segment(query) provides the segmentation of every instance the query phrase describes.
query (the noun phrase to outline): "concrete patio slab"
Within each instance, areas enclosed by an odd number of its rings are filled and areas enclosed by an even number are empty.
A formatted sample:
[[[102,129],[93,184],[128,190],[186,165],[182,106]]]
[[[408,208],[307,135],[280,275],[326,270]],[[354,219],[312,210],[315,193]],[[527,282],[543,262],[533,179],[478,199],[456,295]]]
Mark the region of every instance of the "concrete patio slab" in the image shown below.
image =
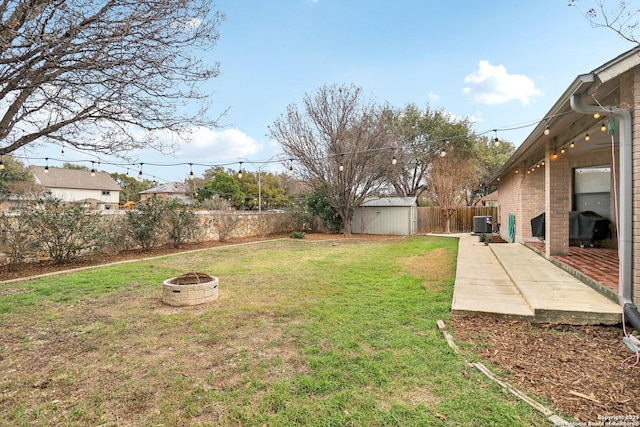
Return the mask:
[[[580,281],[523,245],[500,243],[486,245],[478,241],[478,237],[468,234],[458,234],[459,244],[456,275],[452,307],[452,316],[490,315],[503,318],[512,318],[549,323],[588,324],[616,324],[621,322],[621,311],[619,306]]]

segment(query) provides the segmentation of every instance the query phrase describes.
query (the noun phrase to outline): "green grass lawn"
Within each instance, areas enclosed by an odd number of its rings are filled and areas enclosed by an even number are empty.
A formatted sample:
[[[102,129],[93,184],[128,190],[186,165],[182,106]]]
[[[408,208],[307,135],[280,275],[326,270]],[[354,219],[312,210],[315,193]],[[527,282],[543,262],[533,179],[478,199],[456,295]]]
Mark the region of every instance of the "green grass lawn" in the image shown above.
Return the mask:
[[[543,418],[468,366],[449,347],[436,326],[436,319],[449,319],[457,246],[455,238],[414,237],[401,239],[320,241],[284,240],[210,250],[0,286],[0,425],[94,425],[369,426],[547,426]],[[220,297],[214,303],[179,309],[161,304],[161,280],[193,270],[218,276]]]

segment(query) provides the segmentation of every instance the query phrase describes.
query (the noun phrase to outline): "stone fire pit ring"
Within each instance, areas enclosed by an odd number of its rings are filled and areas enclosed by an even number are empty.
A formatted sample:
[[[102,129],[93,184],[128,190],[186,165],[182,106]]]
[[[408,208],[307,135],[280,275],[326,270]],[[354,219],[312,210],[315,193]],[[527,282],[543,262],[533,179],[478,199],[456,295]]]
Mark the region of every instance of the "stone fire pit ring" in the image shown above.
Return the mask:
[[[219,281],[217,277],[213,277],[203,273],[189,273],[169,279],[163,281],[163,303],[173,306],[192,306],[201,304],[212,301],[218,298],[218,285]]]

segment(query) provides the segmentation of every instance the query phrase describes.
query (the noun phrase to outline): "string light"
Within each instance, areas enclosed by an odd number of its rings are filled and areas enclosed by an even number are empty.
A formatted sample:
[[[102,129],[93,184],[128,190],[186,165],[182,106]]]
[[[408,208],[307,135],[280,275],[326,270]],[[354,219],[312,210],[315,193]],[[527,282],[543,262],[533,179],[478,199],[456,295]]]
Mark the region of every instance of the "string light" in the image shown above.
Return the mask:
[[[447,147],[448,141],[446,140],[442,140],[443,147],[440,153],[440,157],[445,157],[447,154],[446,149],[446,145]]]
[[[500,142],[497,133],[499,131],[506,131],[522,129],[531,126],[538,124],[543,120],[547,123],[544,133],[546,135],[550,134],[550,129],[548,122],[550,119],[563,116],[572,113],[570,112],[564,112],[562,113],[554,114],[541,119],[505,127],[498,128],[481,132],[474,132],[471,134],[475,137],[481,136],[491,132],[495,134],[493,143]],[[181,162],[177,163],[147,163],[147,165],[166,167],[184,165],[193,165],[193,163],[188,163]],[[211,167],[217,167],[231,165],[236,162],[229,162],[231,163],[213,164],[200,164],[200,166]],[[446,145],[439,151],[440,156],[444,157],[448,154]],[[468,134],[463,135],[458,135],[450,136],[449,139],[469,138]],[[107,162],[107,164],[124,168],[125,164],[121,163]],[[142,169],[143,163],[139,163],[140,167],[139,179],[142,179]],[[398,147],[389,148],[375,149],[375,151],[394,149]],[[263,164],[263,161],[249,161],[250,164],[257,163]],[[607,131],[606,123],[603,123],[602,130]],[[363,151],[358,151],[355,153],[365,153],[372,150],[365,150]],[[438,140],[431,140],[429,141],[422,141],[428,143],[434,143]],[[61,146],[61,154],[64,155],[64,148],[62,143]],[[344,171],[344,164],[342,161],[340,170]],[[444,144],[448,143],[447,139],[441,140]],[[44,171],[48,173],[48,163]],[[292,167],[290,164],[289,173],[291,173]],[[344,153],[340,156],[344,158]],[[396,165],[398,159],[396,157]],[[128,167],[127,169],[127,177],[128,175]],[[99,159],[97,164],[100,164]],[[192,172],[191,167],[189,172]],[[81,162],[87,161],[86,159]],[[4,166],[1,162],[0,165]],[[241,169],[239,172],[242,173]]]
[[[497,133],[497,129],[494,129],[495,135],[494,142],[494,146],[498,147],[500,145],[500,141],[499,141]]]
[[[96,171],[94,167],[94,163],[92,160],[92,164],[91,175],[93,177],[95,177],[96,173]]]
[[[192,163],[189,163],[190,169],[189,180],[192,181],[195,179],[195,178],[194,174],[192,170]]]
[[[393,156],[391,163],[392,165],[396,165],[397,164],[397,160],[395,156]]]
[[[597,113],[594,113],[593,117],[595,118],[593,119],[599,119],[601,117],[599,113],[595,112]]]
[[[560,152],[562,153],[560,154],[564,154],[566,151],[564,147],[562,147]]]
[[[607,129],[606,125],[604,124],[606,123],[602,123],[600,130],[603,132],[605,132]]]
[[[243,175],[242,172],[242,166],[243,162],[239,162],[239,169],[237,175],[237,177],[238,179],[242,179]]]
[[[47,174],[48,174],[49,170],[48,162],[48,158],[45,158],[45,162],[46,164],[44,169],[44,173]]]
[[[293,176],[294,172],[293,165],[293,159],[289,159],[289,167],[288,174],[289,176]]]
[[[340,172],[344,171],[344,164],[343,162],[344,154],[341,154],[341,162],[339,166],[339,170]]]
[[[590,139],[590,135],[587,133],[585,136],[585,141],[589,141]]]
[[[558,155],[555,151],[552,155],[552,159],[555,160],[558,158]]]
[[[575,143],[573,140],[570,144],[570,148],[574,148],[575,147]]]

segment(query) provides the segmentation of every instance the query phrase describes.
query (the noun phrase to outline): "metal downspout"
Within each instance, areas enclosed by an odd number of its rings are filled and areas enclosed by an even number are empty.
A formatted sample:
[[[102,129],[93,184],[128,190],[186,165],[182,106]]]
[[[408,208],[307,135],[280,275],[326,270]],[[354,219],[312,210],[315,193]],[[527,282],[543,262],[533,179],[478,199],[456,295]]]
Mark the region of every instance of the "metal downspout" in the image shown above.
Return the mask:
[[[620,303],[623,308],[626,320],[636,329],[640,331],[640,315],[632,300],[632,239],[633,231],[632,224],[633,206],[632,202],[633,198],[632,179],[633,168],[632,135],[632,120],[630,112],[616,107],[587,106],[582,104],[580,97],[575,92],[570,99],[571,108],[576,112],[584,114],[609,114],[618,118],[620,130],[619,145],[619,215],[618,222],[619,238],[618,242],[619,250],[619,287]],[[595,77],[591,74],[582,76],[584,83],[593,82]]]

